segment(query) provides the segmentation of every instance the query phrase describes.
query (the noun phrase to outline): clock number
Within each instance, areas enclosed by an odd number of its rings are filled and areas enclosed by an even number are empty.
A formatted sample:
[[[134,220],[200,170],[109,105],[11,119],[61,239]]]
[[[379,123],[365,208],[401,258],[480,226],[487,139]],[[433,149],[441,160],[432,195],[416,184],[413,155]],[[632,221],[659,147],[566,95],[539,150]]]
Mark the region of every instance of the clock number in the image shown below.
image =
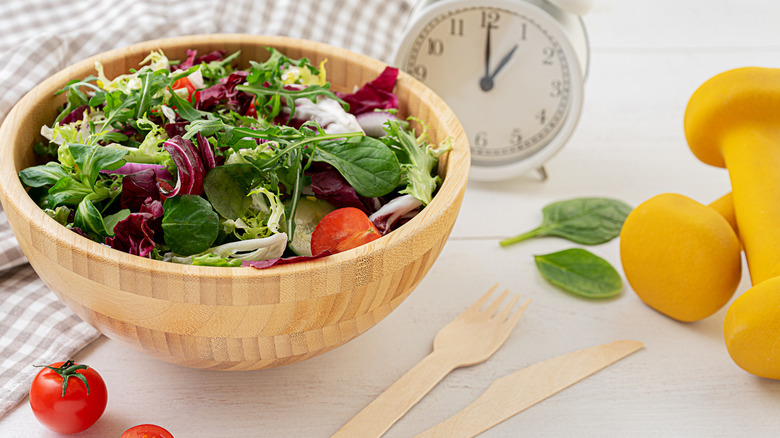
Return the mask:
[[[451,35],[459,36],[463,36],[464,24],[464,23],[463,19],[457,19],[453,18],[452,20],[451,18]]]
[[[562,83],[561,81],[556,79],[556,80],[551,81],[552,91],[551,89],[550,96],[553,97],[557,97],[561,96],[562,92]]]
[[[487,132],[483,131],[478,131],[475,136],[474,143],[475,146],[479,148],[486,148],[488,145],[488,139]]]
[[[444,42],[440,39],[429,38],[428,43],[428,54],[438,56],[443,54],[444,48]]]
[[[499,21],[500,15],[497,11],[492,10],[490,11],[482,11],[482,18],[481,27],[486,28],[489,26],[493,28],[497,28],[497,22]]]
[[[525,41],[526,40],[527,32],[527,25],[526,23],[522,23],[521,28],[521,40]]]
[[[545,47],[543,50],[543,58],[544,56],[542,63],[545,65],[553,65],[553,59],[555,54],[555,50],[553,48],[549,47]]]
[[[543,109],[537,113],[536,116],[536,117],[539,121],[541,125],[544,125],[547,119],[546,118],[546,111],[547,110]]]
[[[411,69],[411,71],[412,75],[416,78],[421,81],[425,80],[427,76],[427,69],[424,65],[418,64]]]
[[[512,130],[510,137],[510,144],[513,145],[518,145],[523,141],[523,137],[520,129],[516,128]]]

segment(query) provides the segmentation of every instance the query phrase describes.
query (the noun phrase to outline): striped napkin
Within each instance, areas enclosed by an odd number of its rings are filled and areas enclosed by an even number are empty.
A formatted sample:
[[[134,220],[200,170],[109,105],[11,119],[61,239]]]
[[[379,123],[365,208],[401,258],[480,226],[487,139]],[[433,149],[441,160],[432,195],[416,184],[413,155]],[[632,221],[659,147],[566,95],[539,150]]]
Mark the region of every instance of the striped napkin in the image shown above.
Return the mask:
[[[1,0],[0,5],[0,123],[11,108],[30,89],[60,69],[97,53],[146,40],[192,34],[219,33],[242,33],[289,36],[319,41],[346,48],[388,62],[411,10],[411,0],[58,0]],[[67,359],[99,336],[98,332],[69,311],[42,282],[27,263],[11,232],[4,214],[0,211],[0,418],[26,397],[32,379],[37,371],[32,365]]]

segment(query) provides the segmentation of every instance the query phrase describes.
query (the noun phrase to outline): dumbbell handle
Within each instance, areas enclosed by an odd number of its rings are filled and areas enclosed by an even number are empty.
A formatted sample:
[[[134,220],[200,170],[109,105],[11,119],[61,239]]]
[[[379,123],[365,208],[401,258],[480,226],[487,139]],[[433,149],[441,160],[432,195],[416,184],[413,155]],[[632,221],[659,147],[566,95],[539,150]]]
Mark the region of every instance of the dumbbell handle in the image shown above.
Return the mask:
[[[732,228],[738,233],[736,218],[734,210],[732,193],[727,193],[729,194],[724,195],[711,203],[708,206],[718,212],[722,216],[723,216]]]
[[[780,200],[780,148],[778,144],[780,133],[769,134],[764,130],[747,126],[743,129],[734,129],[722,141],[722,154],[731,179],[734,210],[739,228],[740,239],[744,249],[753,286],[780,275]]]

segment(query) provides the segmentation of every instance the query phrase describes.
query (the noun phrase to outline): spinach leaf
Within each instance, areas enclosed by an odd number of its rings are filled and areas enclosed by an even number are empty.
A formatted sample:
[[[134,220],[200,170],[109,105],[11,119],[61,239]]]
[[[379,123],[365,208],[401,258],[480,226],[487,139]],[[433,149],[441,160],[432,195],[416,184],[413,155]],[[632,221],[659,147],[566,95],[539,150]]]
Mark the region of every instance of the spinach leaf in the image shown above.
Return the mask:
[[[399,185],[401,177],[401,167],[394,152],[382,142],[370,137],[365,136],[352,138],[347,141],[323,142],[313,151],[311,157],[313,161],[325,162],[336,168],[347,181],[354,187],[358,194],[367,197],[378,197],[388,194]]]
[[[585,245],[594,245],[607,242],[618,236],[625,220],[632,208],[628,205],[619,200],[604,198],[577,198],[551,204],[543,208],[543,221],[540,226],[530,231],[500,242],[501,246],[507,246],[537,236],[558,236]]]
[[[605,260],[584,249],[578,248],[574,248],[554,253],[535,256],[535,262],[540,273],[547,281],[560,288],[576,295],[588,298],[606,298],[618,295],[623,287],[622,279],[616,270]]]
[[[166,199],[164,206],[164,212],[162,223],[165,244],[176,254],[186,256],[197,254],[207,250],[217,238],[218,232],[218,216],[207,200],[195,195],[181,195]]]
[[[237,219],[245,214],[251,204],[251,198],[247,196],[252,186],[256,173],[252,164],[238,163],[214,167],[208,172],[204,181],[204,190],[215,211],[225,218],[230,219]]]
[[[70,176],[68,172],[63,169],[60,163],[52,161],[42,165],[26,168],[19,172],[20,179],[25,186],[30,187],[41,187],[56,184],[61,178],[65,178]]]

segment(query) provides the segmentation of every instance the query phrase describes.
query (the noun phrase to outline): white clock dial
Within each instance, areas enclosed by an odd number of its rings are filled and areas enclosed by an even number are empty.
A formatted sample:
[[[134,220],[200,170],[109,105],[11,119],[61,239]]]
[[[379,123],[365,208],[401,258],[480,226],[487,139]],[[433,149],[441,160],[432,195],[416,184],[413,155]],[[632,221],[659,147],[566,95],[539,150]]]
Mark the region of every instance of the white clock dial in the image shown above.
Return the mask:
[[[551,155],[542,151],[551,143],[563,143],[555,140],[567,124],[566,138],[573,128],[569,115],[574,105],[578,117],[582,79],[577,61],[566,38],[554,22],[532,7],[525,14],[523,8],[506,8],[498,6],[476,6],[452,7],[419,21],[404,49],[405,57],[399,60],[402,68],[430,87],[452,107],[470,139],[473,166],[492,168],[525,161],[536,155]]]

